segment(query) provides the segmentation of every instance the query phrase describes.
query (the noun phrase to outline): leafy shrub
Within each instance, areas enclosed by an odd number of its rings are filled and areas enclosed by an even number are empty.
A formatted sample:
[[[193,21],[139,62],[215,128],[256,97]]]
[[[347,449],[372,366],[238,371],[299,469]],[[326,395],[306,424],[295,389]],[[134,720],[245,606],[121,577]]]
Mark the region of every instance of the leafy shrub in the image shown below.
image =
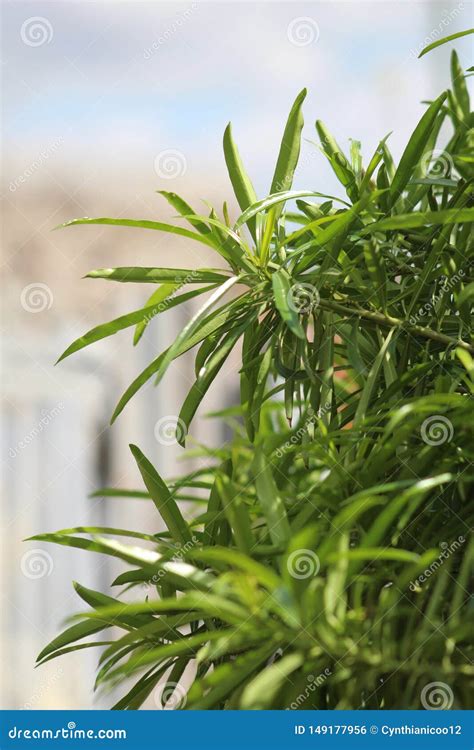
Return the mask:
[[[233,223],[225,203],[221,214],[199,215],[176,193],[161,193],[188,225],[125,219],[78,219],[68,223],[140,227],[180,235],[210,247],[219,256],[216,268],[194,270],[127,267],[91,271],[93,279],[154,284],[156,289],[142,308],[89,331],[69,347],[61,358],[132,325],[136,344],[155,315],[203,294],[205,301],[174,340],[130,385],[113,414],[114,420],[137,390],[152,377],[159,383],[171,362],[195,347],[195,379],[179,414],[177,438],[182,445],[199,404],[234,348],[241,343],[240,404],[217,416],[233,425],[233,441],[216,449],[207,449],[208,467],[166,483],[137,446],[131,446],[149,498],[167,528],[161,533],[79,527],[34,537],[120,558],[128,567],[112,584],[137,593],[134,602],[76,586],[77,593],[90,608],[39,654],[40,663],[75,649],[103,646],[97,685],[115,685],[134,679],[114,708],[136,709],[154,692],[180,708],[420,708],[441,689],[443,707],[466,707],[472,656],[467,594],[474,549],[467,536],[472,517],[469,501],[473,483],[472,400],[474,370],[470,310],[472,296],[473,122],[464,75],[452,52],[452,87],[428,106],[396,166],[384,137],[365,169],[357,140],[346,156],[322,122],[315,123],[322,149],[341,185],[343,197],[290,189],[300,150],[304,90],[298,95],[289,115],[268,197],[258,200],[228,127],[224,135],[224,155],[241,214]],[[436,150],[440,129],[450,122],[451,134],[441,152]],[[187,695],[182,674],[191,663],[195,670]],[[107,488],[97,494],[133,496],[136,492]],[[81,641],[103,631],[105,640]]]

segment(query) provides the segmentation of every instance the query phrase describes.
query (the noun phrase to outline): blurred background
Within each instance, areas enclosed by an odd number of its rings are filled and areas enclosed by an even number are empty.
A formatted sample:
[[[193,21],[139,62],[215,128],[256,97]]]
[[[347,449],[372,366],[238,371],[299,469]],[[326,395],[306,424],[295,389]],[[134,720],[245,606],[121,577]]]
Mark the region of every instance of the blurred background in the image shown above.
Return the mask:
[[[284,123],[293,99],[303,86],[308,87],[301,159],[293,186],[330,192],[336,188],[323,156],[315,147],[314,119],[323,119],[344,147],[352,137],[361,141],[367,162],[382,137],[393,131],[389,143],[397,158],[424,109],[420,101],[434,97],[448,84],[449,46],[417,61],[419,50],[438,38],[472,26],[472,5],[467,2],[191,2],[95,2],[20,2],[2,2],[2,219],[2,466],[1,665],[0,703],[2,708],[100,708],[111,703],[91,693],[97,655],[88,650],[57,659],[34,671],[35,655],[59,630],[67,614],[85,609],[70,585],[73,579],[89,587],[106,590],[116,571],[99,556],[21,540],[35,533],[80,525],[106,525],[156,531],[156,521],[146,502],[87,497],[100,486],[142,487],[127,445],[135,441],[168,478],[180,470],[182,452],[168,435],[193,377],[189,359],[175,361],[159,389],[144,388],[110,429],[108,423],[113,408],[126,386],[169,342],[192,310],[168,311],[154,320],[136,349],[131,347],[131,329],[82,351],[55,368],[54,361],[71,341],[95,325],[142,306],[152,290],[138,286],[81,278],[92,268],[127,265],[196,267],[209,262],[206,253],[183,239],[145,231],[106,227],[75,227],[52,233],[57,224],[79,216],[106,216],[170,220],[172,214],[157,189],[177,191],[203,212],[206,199],[218,207],[232,196],[221,149],[223,131],[230,118],[239,149],[260,197],[268,192]],[[238,389],[237,373],[230,364],[206,400],[201,413],[233,403]],[[192,427],[192,438],[217,445],[227,438],[221,426],[202,417]],[[471,65],[469,37],[456,42],[462,66]]]

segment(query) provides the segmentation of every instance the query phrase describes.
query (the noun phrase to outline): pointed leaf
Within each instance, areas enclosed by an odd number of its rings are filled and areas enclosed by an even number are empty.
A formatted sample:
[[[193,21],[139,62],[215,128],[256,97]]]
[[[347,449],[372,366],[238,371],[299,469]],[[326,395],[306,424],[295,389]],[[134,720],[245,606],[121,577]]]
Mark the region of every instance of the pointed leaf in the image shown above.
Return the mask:
[[[298,161],[300,150],[301,133],[304,122],[302,112],[302,105],[307,93],[306,89],[303,89],[296,98],[288,117],[283,136],[272,182],[270,190],[270,194],[290,190],[292,183],[294,174]],[[275,210],[277,219],[281,210],[281,206]]]
[[[298,337],[302,339],[306,338],[304,330],[302,326],[297,312],[291,303],[292,297],[292,288],[290,282],[290,278],[284,269],[280,269],[272,274],[272,284],[275,304],[282,319],[291,331]]]
[[[164,223],[147,220],[121,219],[117,218],[93,218],[85,217],[68,221],[56,227],[56,229],[78,225],[107,225],[125,227],[143,228],[183,236],[194,240],[214,248],[214,243],[208,236],[199,234],[185,228]]]
[[[391,194],[392,202],[395,203],[408,183],[422,156],[439,112],[442,107],[448,93],[443,92],[427,109],[414,131],[405,149],[392,181],[391,188]]]
[[[223,144],[225,159],[230,179],[239,205],[242,211],[244,211],[258,200],[253,186],[246,172],[240,157],[237,147],[234,142],[232,135],[231,124],[229,123],[224,134]],[[256,220],[252,216],[248,221],[248,226],[254,240],[256,242]]]
[[[150,462],[136,445],[131,444],[130,448],[135,459],[146,486],[154,502],[157,509],[174,539],[181,544],[191,541],[191,534],[187,525],[176,503],[166,485],[156,470]]]

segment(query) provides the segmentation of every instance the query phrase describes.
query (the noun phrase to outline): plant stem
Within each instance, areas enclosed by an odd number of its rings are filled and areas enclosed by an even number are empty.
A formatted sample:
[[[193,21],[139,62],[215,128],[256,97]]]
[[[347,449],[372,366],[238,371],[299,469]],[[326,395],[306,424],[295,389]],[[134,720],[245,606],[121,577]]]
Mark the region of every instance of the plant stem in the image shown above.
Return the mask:
[[[446,346],[456,346],[474,354],[474,346],[460,339],[456,339],[423,326],[413,325],[404,320],[380,313],[367,310],[360,308],[351,308],[329,300],[321,299],[319,304],[321,308],[350,316],[357,316],[384,326],[402,328],[416,335],[425,337],[443,344]]]

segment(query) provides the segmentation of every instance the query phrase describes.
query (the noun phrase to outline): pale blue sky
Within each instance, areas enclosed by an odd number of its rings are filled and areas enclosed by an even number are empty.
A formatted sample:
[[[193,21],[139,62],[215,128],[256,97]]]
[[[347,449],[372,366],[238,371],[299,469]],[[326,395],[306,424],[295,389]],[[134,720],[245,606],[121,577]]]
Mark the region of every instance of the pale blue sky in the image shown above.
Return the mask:
[[[267,189],[286,114],[298,90],[308,86],[304,137],[314,139],[314,119],[322,117],[344,145],[351,136],[362,141],[366,159],[386,132],[394,130],[390,143],[397,154],[424,110],[419,100],[433,97],[447,84],[449,49],[443,48],[418,61],[411,50],[422,48],[424,38],[448,34],[471,25],[472,5],[466,2],[257,2],[42,2],[29,2],[4,2],[4,140],[7,172],[19,173],[58,137],[63,145],[48,157],[44,167],[58,174],[90,173],[91,183],[109,176],[115,183],[116,175],[133,168],[132,190],[151,190],[161,186],[153,167],[155,155],[163,149],[177,149],[186,155],[187,171],[172,187],[193,192],[196,184],[211,181],[219,185],[225,177],[221,152],[222,133],[229,119],[233,120],[235,136],[260,194]],[[306,143],[296,182],[321,188],[333,183],[323,159]],[[40,46],[28,46],[21,37],[22,24],[37,15],[49,21],[53,38]],[[306,44],[291,43],[289,26],[301,17],[312,27],[314,39]],[[469,63],[470,39],[459,40],[456,46],[466,67]],[[41,168],[29,187],[40,186]]]

